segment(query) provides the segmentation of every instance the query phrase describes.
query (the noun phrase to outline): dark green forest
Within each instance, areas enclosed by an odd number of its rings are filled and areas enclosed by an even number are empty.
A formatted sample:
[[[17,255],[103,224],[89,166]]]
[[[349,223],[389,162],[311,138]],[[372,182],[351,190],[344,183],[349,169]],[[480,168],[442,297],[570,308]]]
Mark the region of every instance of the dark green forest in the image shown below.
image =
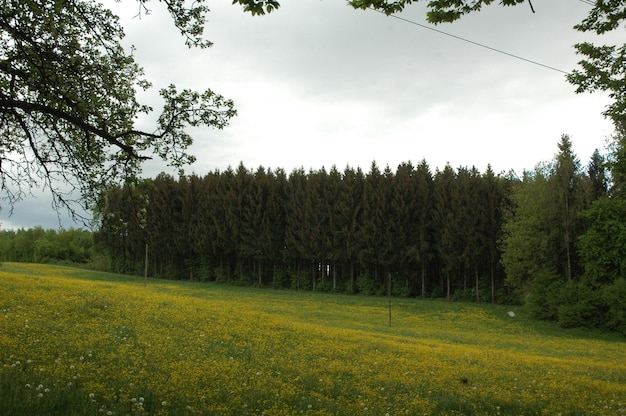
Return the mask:
[[[35,229],[0,232],[0,254],[3,261],[52,261],[86,263],[117,272],[165,278],[223,282],[240,285],[359,294],[443,298],[467,301],[522,304],[534,318],[558,321],[563,327],[601,327],[626,333],[626,220],[624,138],[615,138],[607,156],[596,151],[584,166],[573,152],[570,137],[562,136],[554,158],[518,176],[513,172],[496,174],[489,166],[483,173],[473,167],[431,169],[425,159],[416,165],[406,161],[393,169],[372,163],[367,171],[356,168],[283,171],[263,168],[250,169],[241,164],[235,169],[177,178],[164,174],[111,188],[102,197],[95,214],[97,231]]]

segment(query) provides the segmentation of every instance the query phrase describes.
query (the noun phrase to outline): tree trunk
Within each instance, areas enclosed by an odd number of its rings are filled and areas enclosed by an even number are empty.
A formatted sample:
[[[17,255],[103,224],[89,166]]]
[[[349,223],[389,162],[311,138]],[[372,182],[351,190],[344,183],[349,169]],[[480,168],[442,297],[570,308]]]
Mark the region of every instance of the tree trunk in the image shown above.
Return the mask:
[[[295,260],[296,278],[296,290],[300,290],[300,265],[297,259]]]
[[[467,275],[467,271],[464,267],[463,270],[463,287],[465,293],[467,290],[467,280],[468,282]]]
[[[421,284],[421,297],[424,298],[425,298],[425,262],[422,261],[422,265]]]
[[[566,252],[566,268],[567,278],[570,282],[572,278],[571,268],[571,264],[570,241],[570,233],[569,226],[570,228],[569,219],[569,198],[566,192],[565,199],[565,231],[564,236]]]
[[[495,273],[494,269],[493,262],[492,262],[490,270],[491,280],[491,303],[495,303]]]
[[[273,262],[272,265],[272,284],[275,289],[277,286],[277,267],[275,262]]]
[[[351,261],[350,264],[350,290],[351,294],[354,294],[355,292],[355,272],[354,261]]]
[[[476,299],[477,303],[480,303],[480,299],[479,284],[479,280],[478,269],[476,265],[475,268],[475,274],[476,292]]]

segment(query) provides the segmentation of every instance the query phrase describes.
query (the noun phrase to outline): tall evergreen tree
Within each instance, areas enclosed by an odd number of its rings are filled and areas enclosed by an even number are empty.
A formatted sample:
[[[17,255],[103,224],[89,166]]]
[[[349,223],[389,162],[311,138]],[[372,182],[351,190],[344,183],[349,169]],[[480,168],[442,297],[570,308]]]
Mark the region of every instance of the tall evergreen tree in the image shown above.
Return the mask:
[[[248,277],[250,261],[254,250],[247,238],[247,234],[252,226],[253,216],[249,213],[255,208],[249,206],[252,200],[253,187],[253,180],[251,172],[241,162],[235,172],[230,184],[229,193],[229,205],[230,211],[229,215],[230,225],[230,229],[233,234],[235,269],[239,282],[245,282]]]
[[[267,224],[269,220],[266,205],[269,192],[268,173],[263,167],[259,167],[254,173],[246,173],[245,179],[241,176],[242,184],[239,206],[240,218],[240,245],[238,251],[243,262],[241,274],[256,275],[256,281],[260,287],[263,283],[263,264],[267,255],[265,241],[271,241]]]
[[[488,247],[487,227],[490,208],[482,176],[476,167],[472,167],[467,173],[467,182],[465,194],[466,205],[459,210],[464,214],[458,215],[463,219],[459,224],[459,232],[462,236],[461,240],[464,241],[465,246],[462,252],[462,257],[469,273],[473,276],[474,284],[474,294],[477,302],[481,302],[480,293],[480,277],[485,272],[484,268],[488,261],[487,251]]]
[[[329,171],[325,193],[325,197],[328,209],[328,224],[329,228],[328,233],[328,256],[330,263],[330,272],[332,276],[332,292],[337,291],[339,269],[347,262],[347,249],[346,236],[344,228],[344,222],[348,219],[345,217],[347,208],[346,204],[344,188],[345,186],[341,172],[333,165]]]
[[[287,261],[291,263],[294,270],[295,277],[295,281],[293,285],[296,289],[301,289],[303,285],[302,277],[303,271],[310,262],[310,248],[308,236],[308,229],[306,224],[309,207],[307,206],[308,178],[303,168],[292,171],[289,176],[288,185],[288,201],[286,213],[285,246],[285,257]]]
[[[219,278],[230,282],[237,267],[240,234],[239,195],[239,189],[235,172],[230,166],[222,173],[219,188],[219,197],[220,215],[216,219],[215,223],[218,241],[217,245],[220,257]],[[239,170],[246,170],[242,165]]]
[[[608,191],[608,181],[609,183],[608,173],[606,169],[606,163],[605,159],[601,154],[597,148],[591,156],[587,169],[587,173],[590,185],[589,188],[589,199],[593,201],[607,195]]]
[[[457,252],[456,222],[454,208],[454,199],[457,194],[457,186],[454,169],[447,163],[442,172],[437,170],[435,174],[434,185],[434,209],[433,213],[434,225],[436,232],[436,243],[438,256],[441,262],[441,273],[442,279],[445,279],[445,288],[442,280],[440,286],[449,300],[451,293],[452,274],[458,269],[459,259]]]
[[[348,292],[353,293],[356,289],[355,285],[356,279],[358,257],[363,245],[361,238],[361,230],[364,219],[363,216],[363,191],[365,178],[364,174],[360,168],[354,169],[350,167],[345,167],[343,174],[343,184],[336,207],[336,232],[340,235],[336,247],[339,252],[336,258],[341,258],[347,264],[349,276],[348,283]]]
[[[181,259],[177,249],[180,245],[179,239],[182,232],[181,228],[182,220],[182,202],[178,182],[170,175],[161,173],[151,182],[147,215],[148,216],[147,237],[151,256],[156,273],[161,276],[180,277],[181,269]]]
[[[496,273],[501,255],[499,249],[499,242],[502,237],[502,230],[504,218],[503,211],[508,205],[508,192],[506,180],[495,175],[490,164],[488,165],[487,170],[484,174],[482,183],[485,196],[486,211],[485,236],[485,242],[487,254],[488,269],[490,280],[491,303],[496,302]]]
[[[388,213],[389,221],[389,236],[391,240],[389,245],[391,254],[390,260],[395,266],[395,272],[402,274],[402,293],[407,295],[416,293],[416,274],[412,273],[409,264],[413,265],[418,248],[418,231],[419,223],[417,219],[418,212],[415,178],[415,167],[409,162],[403,162],[397,168],[391,184],[391,205]]]
[[[363,223],[361,231],[362,247],[359,255],[361,264],[364,270],[363,278],[373,279],[371,290],[375,292],[381,289],[386,281],[383,270],[388,250],[387,241],[387,226],[386,217],[387,206],[389,202],[386,196],[387,192],[385,188],[389,183],[375,162],[371,162],[370,169],[365,178],[363,192],[363,199],[364,203],[363,210]]]
[[[555,223],[553,228],[561,237],[556,239],[560,241],[559,256],[562,270],[567,280],[573,280],[573,260],[576,222],[578,221],[578,215],[581,209],[579,194],[579,178],[580,162],[573,152],[571,140],[564,134],[558,144],[559,152],[555,158],[554,169],[550,182],[555,206],[552,213]]]
[[[433,195],[434,191],[433,186],[433,177],[427,162],[424,158],[417,166],[415,175],[416,199],[416,215],[415,220],[417,223],[414,248],[415,250],[412,254],[420,266],[420,295],[425,298],[427,277],[426,272],[428,263],[434,256],[433,225]]]
[[[273,286],[283,285],[287,282],[277,282],[279,272],[283,269],[282,264],[283,259],[282,254],[285,244],[286,222],[286,213],[288,185],[285,171],[280,168],[268,173],[266,187],[267,185],[266,213],[262,227],[265,238],[263,244],[267,259],[271,266]]]
[[[222,220],[223,210],[221,203],[219,189],[221,178],[221,174],[216,171],[207,173],[201,180],[200,189],[200,194],[197,203],[197,214],[192,229],[192,234],[190,238],[191,243],[195,248],[199,256],[198,260],[200,269],[200,278],[203,280],[212,280],[216,279],[215,272],[220,269],[221,261],[220,250],[218,241],[218,228],[217,223]]]

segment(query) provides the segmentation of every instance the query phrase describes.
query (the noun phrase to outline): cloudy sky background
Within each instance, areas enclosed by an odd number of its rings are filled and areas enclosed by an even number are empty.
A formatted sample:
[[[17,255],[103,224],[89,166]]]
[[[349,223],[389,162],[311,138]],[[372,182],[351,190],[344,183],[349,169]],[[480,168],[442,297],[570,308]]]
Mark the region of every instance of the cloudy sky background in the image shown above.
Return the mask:
[[[595,148],[603,149],[614,128],[601,114],[609,99],[602,93],[576,95],[563,73],[507,56],[371,10],[357,11],[338,0],[285,0],[278,11],[262,17],[249,16],[228,0],[208,2],[211,9],[205,35],[215,46],[204,50],[187,48],[159,2],[148,3],[152,13],[137,18],[138,5],[130,0],[119,3],[105,0],[120,16],[128,34],[124,44],[136,46],[135,56],[155,87],[141,98],[159,110],[158,89],[174,83],[180,88],[211,89],[235,101],[238,115],[225,130],[193,129],[193,152],[199,160],[185,171],[200,175],[242,163],[253,170],[260,166],[289,171],[301,167],[308,169],[359,167],[366,171],[374,160],[382,170],[388,164],[393,170],[400,162],[427,160],[433,172],[449,163],[453,166],[475,166],[483,172],[489,163],[497,173],[513,170],[519,174],[554,156],[561,134],[569,134],[579,159],[586,164]],[[436,29],[564,71],[572,71],[579,59],[572,48],[575,43],[595,38],[571,29],[587,15],[591,6],[580,0],[533,0],[534,15],[527,3],[510,9],[494,4],[453,24],[439,25]],[[46,194],[20,202],[9,218],[6,206],[0,213],[0,228],[33,227],[55,228],[76,226],[63,212],[59,217],[51,208]],[[409,7],[400,17],[425,25],[425,7],[422,3]],[[146,163],[144,175],[152,178],[162,171],[176,173],[157,160]],[[152,119],[139,120],[140,126],[151,131]]]

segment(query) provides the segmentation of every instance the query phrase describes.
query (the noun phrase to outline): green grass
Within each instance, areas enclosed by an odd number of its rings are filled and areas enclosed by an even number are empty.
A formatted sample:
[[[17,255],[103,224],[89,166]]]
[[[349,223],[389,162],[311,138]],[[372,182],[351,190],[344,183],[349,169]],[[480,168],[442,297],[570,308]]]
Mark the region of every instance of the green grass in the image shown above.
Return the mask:
[[[388,326],[389,304],[386,298],[269,290],[202,283],[149,280],[146,288],[141,278],[62,267],[6,263],[0,269],[0,414],[90,415],[159,414],[242,414],[291,415],[299,414],[446,415],[605,415],[626,414],[626,341],[616,334],[579,330],[565,330],[549,323],[532,321],[517,309],[515,319],[507,315],[509,308],[434,300],[392,299],[392,326]]]

